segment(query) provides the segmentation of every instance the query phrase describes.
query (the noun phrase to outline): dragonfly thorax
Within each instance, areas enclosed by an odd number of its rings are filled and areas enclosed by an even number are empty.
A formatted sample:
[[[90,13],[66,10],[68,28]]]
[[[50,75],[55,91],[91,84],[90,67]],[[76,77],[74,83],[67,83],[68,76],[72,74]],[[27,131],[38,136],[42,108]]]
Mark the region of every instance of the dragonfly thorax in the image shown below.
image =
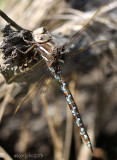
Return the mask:
[[[51,40],[52,37],[49,31],[44,27],[41,27],[33,31],[33,34],[32,34],[35,41],[39,43],[44,43],[50,40]]]

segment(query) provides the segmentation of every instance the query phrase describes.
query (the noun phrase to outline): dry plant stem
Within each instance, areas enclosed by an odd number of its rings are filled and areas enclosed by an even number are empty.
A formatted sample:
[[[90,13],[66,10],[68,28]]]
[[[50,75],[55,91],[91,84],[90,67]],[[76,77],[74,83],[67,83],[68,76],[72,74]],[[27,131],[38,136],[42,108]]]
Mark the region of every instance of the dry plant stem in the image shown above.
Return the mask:
[[[64,154],[63,152],[64,158],[65,160],[69,160],[70,156],[71,143],[72,139],[72,135],[73,121],[72,115],[70,111],[68,105],[67,107],[67,113],[66,118],[67,116],[66,125],[65,137],[64,148]],[[72,88],[70,87],[71,92],[72,92]]]
[[[12,26],[18,30],[25,30],[17,24],[11,19],[1,10],[0,11],[0,16],[5,20]]]
[[[74,137],[75,151],[75,156],[77,157],[78,156],[82,145],[81,140],[80,134],[78,132],[77,127],[78,126],[74,125]]]
[[[6,96],[5,96],[0,108],[0,122],[1,122],[5,109],[6,106],[9,100],[11,93],[12,92],[15,85],[14,84],[10,85],[10,86],[6,93]]]
[[[89,18],[90,13],[92,16],[92,12],[87,11],[89,12],[84,12],[77,10],[69,8],[65,9],[64,11],[64,8],[62,12],[64,13],[67,12],[72,13],[79,16],[79,14],[81,18],[82,16],[82,18],[84,17],[87,18],[85,17]],[[103,14],[104,13],[106,13],[116,8],[117,8],[117,1],[113,1],[115,2],[112,2],[108,4],[103,6],[103,8],[98,15],[99,16]],[[65,15],[65,18],[64,16],[63,14],[63,17],[61,16],[62,19],[66,18],[69,19],[70,19],[68,15]],[[72,17],[74,16],[70,17],[73,19]],[[76,18],[77,20],[77,17]],[[96,19],[97,21],[97,18]]]
[[[112,2],[108,4],[105,6],[104,5],[104,9],[100,12],[105,13],[106,13],[116,8],[117,8],[117,1],[113,1],[115,2]]]
[[[47,120],[49,128],[52,138],[55,150],[55,159],[58,160],[60,159],[63,160],[62,155],[62,148],[59,140],[56,133],[52,120],[48,113],[48,108],[46,99],[45,94],[42,94],[41,97],[43,105],[43,106]]]
[[[0,146],[0,158],[3,158],[5,160],[13,160],[4,149]]]
[[[4,82],[4,79],[2,75],[0,75],[0,84]],[[1,61],[0,64],[2,63]]]
[[[65,160],[63,159],[62,150],[62,146],[59,139],[58,138],[54,127],[53,122],[48,112],[48,107],[45,94],[43,94],[45,93],[41,94],[41,98],[43,105],[43,106],[47,120],[50,131],[52,138],[55,150],[55,159],[57,160],[62,159],[60,160]]]
[[[94,154],[94,158],[97,159],[108,160],[107,156],[104,150],[100,148],[95,148]]]

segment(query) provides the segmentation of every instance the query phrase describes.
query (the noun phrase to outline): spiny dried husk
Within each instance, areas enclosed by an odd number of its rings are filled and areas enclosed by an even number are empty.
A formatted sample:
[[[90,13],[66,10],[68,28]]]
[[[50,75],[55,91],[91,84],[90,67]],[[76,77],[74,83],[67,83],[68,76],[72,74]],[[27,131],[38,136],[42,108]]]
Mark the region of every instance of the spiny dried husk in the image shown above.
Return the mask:
[[[1,45],[0,46],[1,51],[2,49],[3,57],[3,62],[0,68],[0,70],[4,77],[7,83],[11,77],[12,77],[30,68],[40,60],[39,54],[37,54],[35,58],[34,58],[32,62],[31,61],[32,57],[33,58],[36,48],[33,49],[26,54],[22,53],[28,50],[33,44],[32,43],[28,43],[24,41],[24,38],[29,41],[31,41],[33,40],[32,36],[31,31],[27,30],[22,30],[20,31],[12,29],[10,25],[6,25],[1,31],[3,34],[3,41]]]

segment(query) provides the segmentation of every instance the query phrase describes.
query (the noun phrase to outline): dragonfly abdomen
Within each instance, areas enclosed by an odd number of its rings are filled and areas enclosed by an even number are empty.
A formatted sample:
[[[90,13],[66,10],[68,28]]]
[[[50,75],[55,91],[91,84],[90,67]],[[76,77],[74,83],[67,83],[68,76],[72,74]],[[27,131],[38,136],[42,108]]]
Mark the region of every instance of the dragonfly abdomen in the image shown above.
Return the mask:
[[[84,143],[85,142],[87,145],[91,150],[93,153],[93,150],[90,139],[84,127],[84,125],[81,118],[79,111],[77,108],[76,104],[70,91],[68,87],[66,82],[65,82],[64,78],[61,73],[61,71],[60,71],[56,73],[55,72],[53,73],[56,80],[59,82],[61,89],[63,92],[65,96],[67,102],[71,111],[77,126],[80,132],[80,135]]]

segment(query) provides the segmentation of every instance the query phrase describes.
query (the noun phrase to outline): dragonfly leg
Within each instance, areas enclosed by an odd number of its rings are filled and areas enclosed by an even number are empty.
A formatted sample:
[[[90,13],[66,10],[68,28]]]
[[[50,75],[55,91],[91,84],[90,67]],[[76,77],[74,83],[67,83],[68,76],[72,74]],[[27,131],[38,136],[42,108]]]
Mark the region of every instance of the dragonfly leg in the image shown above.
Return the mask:
[[[32,58],[29,62],[29,63],[33,63],[32,62],[36,56],[38,52],[37,50],[36,50]]]
[[[23,40],[28,43],[32,43],[35,44],[37,42],[33,41],[30,41],[26,40],[23,36]]]
[[[33,44],[29,49],[24,52],[19,49],[18,48],[14,46],[14,48],[18,50],[20,52],[24,54],[26,54],[32,50],[36,45],[37,44]]]

